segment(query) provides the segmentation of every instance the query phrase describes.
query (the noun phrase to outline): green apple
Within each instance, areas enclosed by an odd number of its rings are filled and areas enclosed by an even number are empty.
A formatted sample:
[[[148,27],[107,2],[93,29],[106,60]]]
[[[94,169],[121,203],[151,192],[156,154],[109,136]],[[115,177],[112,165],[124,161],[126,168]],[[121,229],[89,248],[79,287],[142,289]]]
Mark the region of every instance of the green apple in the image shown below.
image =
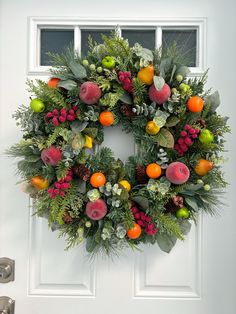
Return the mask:
[[[185,207],[181,207],[183,208],[179,208],[176,212],[176,217],[179,218],[186,219],[188,218],[190,214],[189,215],[189,210]]]
[[[179,74],[176,76],[176,80],[179,82],[183,81],[183,76]]]
[[[210,144],[214,139],[214,137],[211,131],[207,129],[203,129],[205,130],[202,130],[199,136],[199,141],[204,144]]]
[[[30,104],[30,108],[35,112],[39,113],[44,111],[45,110],[45,106],[41,99],[37,98],[36,98],[32,100],[31,100]]]
[[[102,63],[103,67],[107,68],[108,69],[113,69],[115,66],[115,59],[111,56],[107,56],[103,58]]]

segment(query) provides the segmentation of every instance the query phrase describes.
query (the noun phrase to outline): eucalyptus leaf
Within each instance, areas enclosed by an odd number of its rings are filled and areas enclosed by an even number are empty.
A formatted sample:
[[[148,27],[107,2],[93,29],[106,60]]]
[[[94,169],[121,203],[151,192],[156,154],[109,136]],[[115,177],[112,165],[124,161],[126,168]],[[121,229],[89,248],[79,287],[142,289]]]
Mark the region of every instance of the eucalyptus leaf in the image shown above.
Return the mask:
[[[132,199],[135,203],[136,202],[141,207],[146,210],[149,208],[149,200],[145,197],[137,195],[138,196],[133,196]]]
[[[75,120],[77,121],[73,121],[70,126],[72,131],[76,134],[81,132],[85,129],[88,124],[88,122],[82,122]]]
[[[85,78],[87,76],[86,69],[80,64],[74,61],[72,61],[69,63],[69,67],[77,79],[78,78],[80,80]]]
[[[170,116],[169,118],[168,116],[165,126],[168,127],[172,127],[176,125],[180,122],[180,119],[175,116]]]
[[[214,93],[206,97],[205,101],[205,105],[208,105],[209,107],[209,112],[214,113],[220,104],[220,96],[218,91],[215,91]]]
[[[58,84],[59,87],[65,88],[65,89],[70,91],[76,87],[77,87],[77,85],[75,81],[71,80],[63,80],[65,81],[60,81]]]
[[[152,81],[154,81],[154,85],[157,91],[160,91],[163,87],[165,83],[165,79],[164,81],[163,77],[159,76],[154,76],[154,80]]]
[[[119,98],[123,103],[131,105],[133,103],[132,100],[132,99],[129,93],[128,92],[124,92],[124,94],[119,97],[121,98]]]
[[[179,225],[181,230],[184,236],[185,235],[186,235],[190,232],[191,228],[191,222],[190,224],[189,220],[185,220],[187,219],[180,221],[179,220]]]
[[[86,193],[86,182],[82,180],[80,180],[79,179],[77,188],[79,193],[84,194]]]
[[[185,199],[185,201],[194,211],[198,211],[199,209],[199,208],[196,198],[189,196],[185,196],[184,201]]]
[[[171,253],[170,252],[175,245],[176,244],[177,238],[175,236],[171,235],[163,234],[159,234],[157,238],[157,242],[161,250],[167,253]]]
[[[203,187],[204,183],[201,183],[197,184],[188,184],[186,187],[187,190],[196,191],[197,191]]]
[[[172,134],[169,130],[165,128],[161,128],[160,132],[156,135],[156,139],[158,144],[163,147],[169,148],[173,148],[174,146],[174,138]]]
[[[146,48],[143,48],[142,50],[141,57],[146,60],[149,61],[151,61],[152,63],[153,59],[153,55],[152,51]]]

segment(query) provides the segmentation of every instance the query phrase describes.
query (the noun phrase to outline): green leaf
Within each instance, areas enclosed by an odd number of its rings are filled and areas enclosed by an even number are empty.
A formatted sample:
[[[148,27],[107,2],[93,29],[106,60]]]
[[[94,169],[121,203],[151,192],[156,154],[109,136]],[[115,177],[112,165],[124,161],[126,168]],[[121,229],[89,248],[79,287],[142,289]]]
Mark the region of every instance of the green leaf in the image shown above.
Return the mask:
[[[174,146],[174,138],[172,134],[169,130],[165,128],[161,128],[160,132],[156,135],[156,139],[158,144],[163,147],[169,148],[173,148]]]
[[[181,230],[184,236],[185,235],[186,235],[190,232],[191,228],[191,222],[190,224],[189,220],[185,220],[187,219],[180,221],[179,220],[179,225]]]
[[[165,79],[164,81],[163,77],[159,76],[154,76],[154,85],[157,91],[160,91],[163,87],[165,83]]]
[[[71,61],[69,64],[69,66],[71,70],[77,79],[78,78],[80,80],[85,78],[87,76],[86,69],[80,64],[74,61]]]
[[[73,121],[70,126],[72,131],[73,131],[73,133],[77,134],[81,132],[85,129],[88,124],[88,122],[82,122],[75,120],[77,121]]]
[[[172,82],[173,78],[174,75],[177,67],[175,66],[177,65],[174,65],[171,73],[170,82]]]
[[[168,118],[167,119],[165,126],[168,127],[172,127],[176,125],[180,122],[180,119],[175,116],[171,116]]]
[[[165,78],[165,74],[170,70],[171,66],[171,58],[170,57],[166,58],[162,59],[162,60],[159,67],[160,75],[161,76],[164,78]]]
[[[209,112],[214,113],[219,105],[220,105],[220,96],[218,91],[215,91],[214,93],[206,97],[205,101],[205,105],[207,105],[211,108],[209,108]]]
[[[130,104],[131,106],[132,102],[133,104],[132,99],[129,93],[128,92],[124,92],[124,94],[119,97],[121,98],[119,98],[122,102],[126,104]]]
[[[141,57],[146,60],[149,61],[153,61],[153,55],[152,51],[146,48],[143,48],[142,50]]]
[[[59,87],[65,88],[65,89],[70,91],[71,90],[75,88],[76,86],[77,88],[77,85],[75,81],[71,80],[67,80],[63,81],[60,81],[58,84]]]
[[[92,253],[97,245],[97,243],[95,242],[93,237],[91,236],[92,237],[88,237],[86,240],[86,248],[87,252]]]
[[[185,197],[184,199],[187,204],[195,211],[199,211],[199,207],[197,201],[194,197],[189,196],[185,196]]]
[[[183,75],[181,76],[186,77],[189,73],[190,75],[190,71],[188,67],[186,66],[181,65],[177,70],[176,72],[176,76],[179,75]]]
[[[135,203],[136,202],[141,207],[146,210],[149,208],[149,200],[145,197],[137,195],[138,196],[133,196],[132,199]]]
[[[171,253],[170,252],[175,245],[177,240],[178,239],[174,236],[169,235],[165,234],[161,234],[157,236],[157,242],[161,250],[167,253]]]
[[[98,133],[98,129],[96,128],[85,128],[83,131],[83,133],[93,138],[96,138]]]

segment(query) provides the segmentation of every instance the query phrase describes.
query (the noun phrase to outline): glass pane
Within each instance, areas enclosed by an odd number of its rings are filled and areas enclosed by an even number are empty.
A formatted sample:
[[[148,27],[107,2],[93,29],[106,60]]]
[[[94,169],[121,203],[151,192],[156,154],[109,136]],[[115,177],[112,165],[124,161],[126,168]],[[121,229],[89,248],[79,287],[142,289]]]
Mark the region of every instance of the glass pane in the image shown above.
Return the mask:
[[[196,44],[197,40],[197,30],[163,30],[162,35],[162,46],[164,49],[173,45],[174,42],[176,42],[178,48],[182,56],[187,60],[187,64],[185,65],[193,67],[197,66],[197,60],[196,62],[197,54]]]
[[[98,44],[103,42],[101,36],[101,34],[108,36],[110,35],[112,30],[110,29],[101,29],[97,30],[92,29],[88,30],[81,30],[81,55],[82,57],[87,55],[88,49],[88,37],[91,36],[93,40],[97,42]]]
[[[43,29],[41,31],[41,43],[40,48],[41,46],[40,57],[40,65],[46,66],[51,65],[50,60],[50,59],[47,54],[49,52],[59,53],[59,54],[63,52],[64,48],[70,45],[74,45],[74,30]]]
[[[132,46],[136,43],[140,43],[144,48],[147,48],[153,50],[155,49],[155,30],[122,30],[122,35],[123,37],[128,39],[129,41],[130,46]]]

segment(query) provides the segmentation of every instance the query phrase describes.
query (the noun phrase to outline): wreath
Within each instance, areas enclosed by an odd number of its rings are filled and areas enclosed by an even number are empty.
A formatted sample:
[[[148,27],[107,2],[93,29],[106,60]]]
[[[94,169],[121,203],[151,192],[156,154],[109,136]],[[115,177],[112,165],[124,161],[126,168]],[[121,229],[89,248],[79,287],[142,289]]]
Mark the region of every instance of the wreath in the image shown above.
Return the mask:
[[[18,171],[22,178],[21,188],[33,198],[35,211],[41,217],[46,217],[52,230],[59,230],[59,236],[66,236],[67,248],[86,242],[86,248],[89,253],[105,252],[106,254],[117,253],[125,247],[137,248],[141,243],[157,243],[163,251],[170,252],[178,239],[183,240],[191,226],[191,221],[196,222],[199,212],[216,213],[221,203],[221,194],[226,185],[221,169],[222,158],[220,153],[224,151],[224,133],[230,132],[226,118],[215,112],[220,103],[218,92],[203,91],[207,76],[207,72],[200,78],[189,78],[189,70],[175,44],[170,49],[150,51],[137,43],[131,48],[127,39],[122,39],[116,32],[108,36],[102,35],[103,43],[99,45],[90,38],[88,55],[83,58],[71,48],[67,48],[63,54],[50,54],[54,66],[51,70],[51,77],[47,83],[41,80],[27,81],[29,91],[34,97],[27,106],[21,105],[13,115],[23,132],[23,139],[8,150],[10,156],[21,158],[17,165]],[[124,131],[133,135],[137,150],[136,155],[129,157],[125,163],[115,158],[110,148],[100,146],[104,139],[104,128],[111,128],[115,125],[121,125]]]

